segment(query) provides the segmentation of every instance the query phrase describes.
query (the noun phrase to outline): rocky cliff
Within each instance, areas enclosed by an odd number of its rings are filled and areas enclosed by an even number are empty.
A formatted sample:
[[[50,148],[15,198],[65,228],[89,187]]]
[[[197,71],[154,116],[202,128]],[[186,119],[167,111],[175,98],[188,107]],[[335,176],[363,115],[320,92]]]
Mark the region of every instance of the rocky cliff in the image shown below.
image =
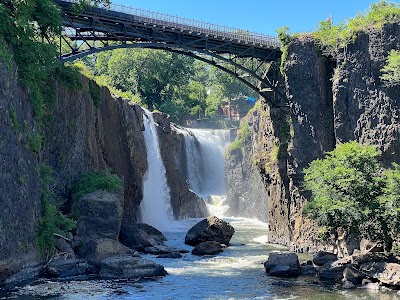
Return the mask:
[[[290,42],[287,59],[284,67],[286,92],[289,102],[289,108],[264,109],[265,116],[258,121],[258,131],[253,129],[255,139],[263,139],[263,148],[246,152],[247,147],[242,147],[240,155],[245,158],[249,153],[262,176],[266,187],[269,215],[269,240],[273,242],[287,245],[300,252],[314,251],[318,248],[328,248],[332,246],[322,244],[317,240],[315,227],[309,220],[305,220],[302,216],[303,207],[309,195],[302,189],[303,170],[312,160],[323,157],[325,152],[330,151],[339,143],[355,140],[361,143],[376,145],[382,152],[381,160],[385,166],[390,166],[392,162],[400,162],[400,86],[389,86],[380,79],[381,74],[380,70],[384,65],[388,52],[392,49],[400,49],[400,24],[386,24],[382,29],[372,28],[365,32],[359,33],[355,41],[340,52],[337,57],[328,59],[319,53],[316,42],[310,37],[303,36]],[[228,163],[236,167],[245,161],[233,152]],[[236,180],[233,176],[227,176],[228,183]]]
[[[126,227],[137,221],[139,214],[139,206],[143,196],[143,177],[147,169],[146,150],[143,133],[143,112],[141,107],[124,99],[111,95],[107,88],[98,86],[87,78],[82,77],[82,86],[73,88],[60,82],[53,82],[56,93],[56,99],[44,123],[40,126],[34,119],[28,92],[20,86],[15,69],[10,70],[0,62],[0,204],[2,208],[0,215],[0,282],[20,280],[33,275],[39,271],[42,260],[37,253],[35,240],[37,222],[42,213],[41,200],[42,189],[39,174],[40,166],[47,165],[53,169],[56,185],[50,188],[66,200],[71,200],[71,187],[83,173],[108,169],[122,178],[124,187],[123,200],[122,226]],[[175,217],[204,216],[206,210],[204,202],[200,202],[197,196],[189,191],[184,177],[177,167],[176,159],[182,146],[182,138],[173,131],[165,131],[159,125],[162,152],[166,167]],[[67,201],[66,212],[70,203]],[[169,119],[166,124],[170,128]]]

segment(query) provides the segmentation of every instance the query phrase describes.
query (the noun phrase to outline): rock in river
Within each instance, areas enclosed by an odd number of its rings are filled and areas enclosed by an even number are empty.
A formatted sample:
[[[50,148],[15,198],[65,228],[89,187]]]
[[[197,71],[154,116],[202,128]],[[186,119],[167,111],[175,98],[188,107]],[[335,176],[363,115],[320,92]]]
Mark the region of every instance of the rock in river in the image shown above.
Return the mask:
[[[199,244],[195,246],[196,247],[192,250],[192,254],[200,256],[205,255],[213,255],[218,253],[223,252],[223,248],[221,244],[217,242],[213,241],[208,241],[200,243]]]
[[[264,264],[266,271],[269,275],[276,276],[295,276],[300,274],[301,272],[298,256],[294,253],[273,251],[269,253],[268,260]]]
[[[104,259],[101,263],[100,271],[99,274],[100,278],[127,279],[135,278],[148,277],[163,276],[167,274],[164,267],[149,260],[139,257],[134,257],[127,255],[119,255]]]
[[[213,241],[217,242],[221,244],[229,245],[229,242],[234,232],[234,228],[228,223],[220,219],[215,216],[211,216],[206,219],[202,220],[191,228],[186,235],[185,239],[185,243],[189,245],[195,246],[203,242],[209,241]]]

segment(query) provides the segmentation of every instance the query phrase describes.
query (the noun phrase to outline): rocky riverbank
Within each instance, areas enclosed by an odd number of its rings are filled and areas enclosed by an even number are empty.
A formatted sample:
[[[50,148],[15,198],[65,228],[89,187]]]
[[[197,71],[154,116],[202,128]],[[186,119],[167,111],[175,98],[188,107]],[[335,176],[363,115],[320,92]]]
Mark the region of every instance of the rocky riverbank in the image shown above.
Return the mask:
[[[55,199],[66,199],[62,212],[69,214],[73,203],[71,188],[83,175],[92,172],[108,170],[123,180],[122,194],[118,196],[119,206],[112,209],[120,222],[112,228],[104,228],[105,238],[115,240],[119,233],[115,229],[117,225],[126,228],[139,221],[139,206],[143,198],[143,177],[147,170],[146,151],[143,134],[143,112],[141,107],[122,98],[111,95],[107,88],[98,86],[87,78],[81,77],[79,87],[72,87],[65,79],[49,83],[54,89],[55,97],[44,125],[35,119],[30,98],[30,92],[20,85],[15,67],[10,69],[0,61],[0,134],[2,138],[0,144],[0,203],[3,209],[0,213],[0,283],[20,281],[37,275],[47,260],[37,252],[37,224],[43,213],[43,206],[41,195],[50,191]],[[204,202],[190,191],[182,170],[177,167],[176,162],[182,159],[182,138],[167,118],[159,117],[158,127],[167,175],[175,218],[203,217],[207,214]],[[41,170],[47,170],[50,183],[46,189],[41,178]],[[80,207],[84,211],[90,213],[90,207]],[[108,206],[98,214],[107,213]],[[77,230],[82,231],[83,225],[79,225]]]
[[[296,254],[289,252],[271,252],[268,259],[264,264],[267,273],[271,276],[283,277],[300,276],[314,276],[323,282],[334,283],[341,283],[343,289],[352,289],[361,287],[374,290],[383,290],[387,289],[400,290],[400,257],[396,257],[392,254],[387,254],[383,252],[376,252],[372,248],[371,251],[357,251],[351,255],[338,259],[337,255],[333,253],[322,251],[317,252],[311,260],[300,263]]]

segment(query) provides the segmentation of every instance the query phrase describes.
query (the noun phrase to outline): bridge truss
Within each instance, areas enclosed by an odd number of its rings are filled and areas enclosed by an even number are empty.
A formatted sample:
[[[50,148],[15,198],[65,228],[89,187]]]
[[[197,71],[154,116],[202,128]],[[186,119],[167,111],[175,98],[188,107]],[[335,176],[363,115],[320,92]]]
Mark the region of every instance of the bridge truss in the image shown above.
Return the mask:
[[[274,37],[237,30],[230,28],[142,10],[116,5],[109,8],[88,7],[82,12],[77,13],[73,0],[55,0],[62,10],[64,28],[60,38],[60,59],[64,62],[71,61],[93,53],[121,48],[147,48],[165,50],[189,56],[212,65],[232,75],[258,93],[273,107],[286,106],[287,102],[286,98],[279,90],[279,70],[277,63],[281,55],[278,42]],[[70,48],[67,53],[61,51],[62,42]]]

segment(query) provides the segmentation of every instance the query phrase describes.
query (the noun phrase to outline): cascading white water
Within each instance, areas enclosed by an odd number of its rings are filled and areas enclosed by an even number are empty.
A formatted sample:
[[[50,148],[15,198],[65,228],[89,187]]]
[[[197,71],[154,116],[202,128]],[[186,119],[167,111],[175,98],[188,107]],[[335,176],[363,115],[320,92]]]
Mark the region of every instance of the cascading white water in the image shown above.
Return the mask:
[[[185,148],[186,156],[187,176],[190,188],[197,194],[205,198],[211,195],[225,195],[225,172],[224,151],[230,140],[230,134],[229,130],[222,130],[188,129],[186,128],[181,130],[184,136]]]
[[[206,200],[208,209],[211,214],[222,217],[229,207],[224,204],[226,199],[225,192],[225,170],[224,151],[230,141],[230,130],[194,129],[183,128],[179,131],[184,135],[187,175],[188,182],[191,190]]]
[[[144,122],[145,129],[144,136],[147,152],[147,159],[148,169],[144,177],[144,194],[143,199],[140,205],[140,209],[142,222],[149,224],[161,230],[167,228],[169,223],[172,218],[172,210],[170,202],[170,191],[167,183],[165,166],[164,166],[160,151],[158,137],[156,130],[155,123],[151,112],[145,109]]]

